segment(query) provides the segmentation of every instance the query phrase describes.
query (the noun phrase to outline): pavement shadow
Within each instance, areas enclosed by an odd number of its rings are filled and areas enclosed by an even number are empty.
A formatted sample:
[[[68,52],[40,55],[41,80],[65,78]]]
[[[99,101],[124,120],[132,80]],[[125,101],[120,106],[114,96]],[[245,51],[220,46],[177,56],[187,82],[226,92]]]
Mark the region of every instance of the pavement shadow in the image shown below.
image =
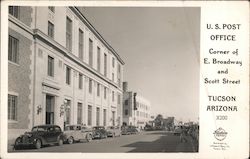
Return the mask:
[[[194,153],[198,152],[197,146],[195,145],[194,144],[190,136],[187,141],[188,142],[181,142],[179,136],[175,136],[172,134],[168,134],[165,132],[154,132],[156,133],[151,133],[147,135],[162,135],[157,140],[153,141],[145,141],[141,142],[141,141],[130,144],[125,145],[122,147],[130,147],[135,148],[128,152],[134,152],[152,153],[160,152],[158,153],[166,152],[170,152],[168,153],[174,152],[172,153],[181,152],[185,152]]]

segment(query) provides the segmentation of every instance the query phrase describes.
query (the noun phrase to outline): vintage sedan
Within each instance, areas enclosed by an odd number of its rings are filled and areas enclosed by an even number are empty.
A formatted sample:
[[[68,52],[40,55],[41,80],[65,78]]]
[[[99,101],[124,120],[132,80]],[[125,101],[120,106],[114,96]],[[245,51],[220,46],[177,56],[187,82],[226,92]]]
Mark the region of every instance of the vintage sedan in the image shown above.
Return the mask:
[[[37,125],[39,126],[34,126],[30,132],[26,132],[18,137],[17,138],[15,141],[14,145],[14,149],[17,149],[22,147],[23,146],[33,146],[38,149],[42,147],[43,145],[54,144],[58,144],[59,146],[63,144],[64,136],[62,131],[60,127],[56,125]]]
[[[89,128],[85,126],[79,125],[68,125],[65,127],[64,134],[64,138],[67,143],[70,144],[74,143],[76,141],[87,140],[85,141],[90,142],[92,139],[92,129]]]
[[[105,127],[101,126],[96,126],[92,128],[93,130],[93,139],[100,139],[107,138],[108,134],[107,129],[106,131]]]
[[[138,132],[138,131],[135,126],[122,126],[122,127],[121,131],[122,129],[121,133],[122,135],[126,135],[137,134]]]
[[[118,126],[109,126],[107,127],[108,137],[112,137],[121,136],[121,128]]]

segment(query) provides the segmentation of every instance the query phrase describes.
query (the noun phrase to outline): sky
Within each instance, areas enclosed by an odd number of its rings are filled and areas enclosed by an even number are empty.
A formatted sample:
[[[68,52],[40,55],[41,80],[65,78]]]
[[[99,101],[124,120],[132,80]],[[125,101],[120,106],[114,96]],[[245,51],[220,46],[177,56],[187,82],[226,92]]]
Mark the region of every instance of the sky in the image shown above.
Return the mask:
[[[151,102],[151,114],[155,116],[160,113],[165,117],[174,116],[177,120],[188,121],[198,121],[199,115],[199,74],[200,20],[200,8],[164,7],[82,7],[81,10],[85,16],[89,21],[104,38],[116,51],[125,62],[124,69],[124,81],[128,81],[128,90],[136,92]]]

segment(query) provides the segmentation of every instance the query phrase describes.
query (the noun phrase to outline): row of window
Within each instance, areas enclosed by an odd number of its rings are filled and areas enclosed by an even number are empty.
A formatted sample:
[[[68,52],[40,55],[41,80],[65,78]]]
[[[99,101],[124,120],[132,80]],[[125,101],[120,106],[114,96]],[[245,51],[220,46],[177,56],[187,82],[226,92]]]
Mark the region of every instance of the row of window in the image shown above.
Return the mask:
[[[9,46],[8,57],[9,61],[11,61],[18,64],[19,62],[19,41],[18,39],[11,36],[9,36]],[[66,17],[66,47],[71,53],[72,49],[72,20],[68,17]],[[78,43],[79,49],[79,57],[82,61],[83,59],[84,51],[84,33],[79,27],[79,41],[78,39],[79,45]],[[53,65],[54,60],[53,57],[49,57],[48,62],[48,75],[50,76],[54,76],[54,63]],[[93,66],[93,42],[89,37],[89,64],[92,68]],[[97,46],[97,71],[101,73],[101,51],[100,47]],[[17,18],[19,14],[19,7],[15,6],[10,6],[9,9],[9,13]],[[52,38],[54,38],[54,25],[52,22],[48,21],[48,36]],[[119,87],[121,87],[121,67],[119,63],[118,62],[117,71],[117,79]],[[104,53],[104,76],[107,76],[107,55],[108,54]],[[112,61],[112,66],[114,69],[115,63],[115,59],[113,56]],[[47,7],[53,12],[55,12],[54,7]],[[115,79],[114,74],[112,71],[112,80],[114,83]],[[70,83],[70,79],[68,78],[66,83]]]
[[[72,20],[68,17],[66,17],[66,47],[69,52],[72,52]],[[78,36],[78,56],[83,62],[84,54],[84,33],[79,27]],[[89,38],[89,59],[88,63],[92,68],[93,66],[93,40]],[[100,72],[101,72],[101,50],[99,46],[97,46],[97,71]],[[49,37],[54,38],[54,24],[50,21],[48,21],[48,36],[51,36]],[[107,76],[107,55],[108,54],[104,53],[104,76]],[[112,61],[112,63],[113,69],[115,64],[115,59],[113,56]],[[119,72],[120,74],[120,66],[118,63]],[[112,75],[112,81],[114,81],[114,77]]]
[[[136,111],[136,115],[141,117],[148,118],[149,116],[149,114],[144,112],[138,111]]]
[[[45,112],[46,118],[46,124],[54,124],[54,118],[55,112],[54,114],[55,102],[55,97],[50,95],[46,95],[46,114]],[[17,119],[17,111],[18,97],[14,95],[8,94],[8,120],[12,120],[16,121]],[[82,111],[83,113],[83,104],[79,102],[77,104],[77,124],[82,124],[83,118]],[[71,100],[66,99],[67,102],[66,102],[69,107],[65,112],[65,124],[70,124],[70,114],[71,107],[70,109],[71,104]],[[88,105],[88,125],[92,125],[92,106],[90,105]],[[100,109],[98,106],[96,109],[96,125],[99,126],[100,124]],[[105,109],[103,109],[103,126],[106,126],[107,120],[107,110]],[[115,111],[112,112],[112,117],[114,117]],[[112,119],[113,121],[115,120],[113,119]]]
[[[138,102],[136,102],[137,108],[144,109],[144,110],[148,110],[150,108],[148,106]]]

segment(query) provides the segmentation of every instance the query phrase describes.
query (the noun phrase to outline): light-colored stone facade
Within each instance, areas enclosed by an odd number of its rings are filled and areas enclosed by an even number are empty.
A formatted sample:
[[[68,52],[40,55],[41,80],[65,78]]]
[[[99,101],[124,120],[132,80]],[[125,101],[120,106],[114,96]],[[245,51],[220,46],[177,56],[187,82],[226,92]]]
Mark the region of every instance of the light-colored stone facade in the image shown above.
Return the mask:
[[[56,124],[63,128],[65,124],[75,124],[79,123],[90,126],[102,125],[106,126],[111,125],[122,125],[122,100],[123,92],[121,86],[123,79],[123,68],[124,62],[114,50],[87,20],[76,7],[55,7],[53,12],[47,7],[20,7],[20,13],[24,12],[24,9],[29,11],[26,18],[21,14],[19,19],[9,15],[9,34],[15,34],[20,35],[20,45],[24,44],[20,50],[19,54],[20,58],[25,58],[26,61],[18,66],[9,62],[9,91],[14,91],[18,93],[18,101],[23,101],[18,103],[17,110],[23,107],[22,111],[18,111],[17,116],[23,116],[24,119],[18,118],[15,124],[9,123],[9,129],[30,129],[33,125],[48,124]],[[66,45],[66,19],[71,19],[71,25],[72,29],[71,36],[71,52]],[[83,59],[79,55],[79,28],[83,33]],[[93,40],[93,65],[91,66],[89,62],[89,39]],[[54,37],[48,36],[48,21],[54,25]],[[53,59],[53,71],[52,76],[48,74],[49,59]],[[68,79],[70,79],[70,84],[66,83],[66,73],[67,67],[70,73]],[[106,55],[106,74],[104,60]],[[98,48],[100,49],[99,55],[98,59]],[[78,85],[82,82],[82,88]]]

